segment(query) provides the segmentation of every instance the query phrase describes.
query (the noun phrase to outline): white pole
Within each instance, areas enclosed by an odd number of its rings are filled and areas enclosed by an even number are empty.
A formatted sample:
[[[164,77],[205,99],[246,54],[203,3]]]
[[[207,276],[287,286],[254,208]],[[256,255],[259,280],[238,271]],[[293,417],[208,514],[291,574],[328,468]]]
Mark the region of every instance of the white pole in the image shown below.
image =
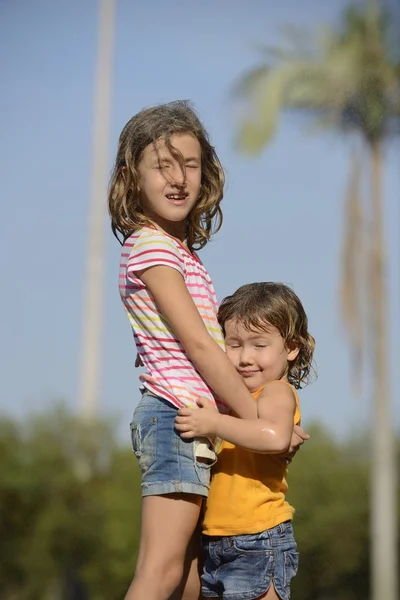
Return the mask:
[[[94,107],[93,158],[91,181],[91,190],[89,212],[88,235],[84,289],[82,347],[80,393],[80,410],[83,417],[89,420],[95,417],[98,407],[101,353],[100,348],[102,335],[106,249],[106,196],[108,165],[108,149],[114,40],[116,0],[99,0],[99,22],[97,70],[96,77]]]

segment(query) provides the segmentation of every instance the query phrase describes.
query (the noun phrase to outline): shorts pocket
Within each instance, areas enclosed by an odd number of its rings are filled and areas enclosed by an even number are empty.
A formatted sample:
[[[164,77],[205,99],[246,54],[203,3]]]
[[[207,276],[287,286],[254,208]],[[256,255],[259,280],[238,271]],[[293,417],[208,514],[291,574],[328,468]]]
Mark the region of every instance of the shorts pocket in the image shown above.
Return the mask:
[[[232,546],[234,547],[238,554],[253,555],[259,555],[272,556],[273,552],[271,548],[268,547],[265,539],[260,535],[247,535],[243,536],[232,537]]]
[[[194,439],[193,443],[194,461],[197,467],[210,470],[214,466],[217,461],[217,456],[213,446],[211,442],[206,438]]]
[[[299,562],[299,554],[294,550],[289,550],[284,552],[284,585],[287,590],[291,589],[290,588],[291,582],[293,578],[297,575]]]
[[[156,459],[157,423],[157,417],[145,415],[147,416],[145,418],[132,421],[131,426],[131,439],[133,451],[138,460],[141,471],[143,474],[153,465]]]

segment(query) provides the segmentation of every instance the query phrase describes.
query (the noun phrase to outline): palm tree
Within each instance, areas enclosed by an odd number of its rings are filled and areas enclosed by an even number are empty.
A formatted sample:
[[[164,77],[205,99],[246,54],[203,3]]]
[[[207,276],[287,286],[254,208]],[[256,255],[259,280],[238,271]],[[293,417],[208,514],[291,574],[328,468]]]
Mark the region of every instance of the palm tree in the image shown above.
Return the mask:
[[[271,140],[277,127],[279,114],[284,110],[302,110],[313,118],[318,126],[337,128],[351,134],[352,141],[356,143],[346,203],[346,231],[343,245],[342,284],[342,315],[356,363],[358,380],[363,361],[367,358],[372,362],[374,386],[372,426],[371,509],[371,543],[372,599],[397,600],[397,559],[396,474],[392,428],[389,408],[387,295],[385,238],[384,234],[383,149],[386,140],[392,133],[399,133],[400,109],[400,63],[390,48],[390,21],[386,13],[373,2],[364,7],[349,7],[345,13],[341,28],[337,31],[326,30],[318,36],[307,37],[292,29],[286,31],[287,42],[284,48],[262,48],[262,63],[239,79],[235,92],[246,104],[247,111],[238,135],[238,148],[249,154],[256,154]],[[370,175],[370,198],[363,204],[359,191],[359,178],[367,158],[366,172]],[[370,355],[364,356],[366,349],[370,349]]]
[[[99,27],[97,66],[94,100],[93,161],[91,179],[91,192],[88,223],[88,235],[85,278],[83,315],[82,348],[80,392],[80,410],[83,418],[89,422],[97,416],[101,357],[101,335],[103,320],[106,238],[106,202],[108,142],[109,132],[115,24],[116,4],[117,0],[98,0]]]

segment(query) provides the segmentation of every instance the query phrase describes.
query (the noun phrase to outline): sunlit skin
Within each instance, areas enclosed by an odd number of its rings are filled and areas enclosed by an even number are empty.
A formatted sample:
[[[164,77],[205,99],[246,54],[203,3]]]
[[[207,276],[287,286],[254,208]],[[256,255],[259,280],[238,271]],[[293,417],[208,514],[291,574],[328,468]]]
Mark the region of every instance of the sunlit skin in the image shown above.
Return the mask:
[[[182,155],[184,166],[172,155],[165,143],[164,139],[160,138],[155,144],[148,145],[145,149],[138,168],[140,189],[143,199],[144,212],[164,231],[182,241],[185,240],[187,217],[199,198],[201,183],[201,147],[199,141],[190,134],[171,135],[171,145]]]
[[[226,351],[229,358],[242,378],[250,392],[255,392],[268,383],[275,380],[287,380],[288,361],[293,360],[293,353],[287,347],[284,340],[276,327],[270,326],[263,329],[246,329],[242,323],[234,320],[225,322],[225,335]]]
[[[277,328],[266,323],[264,328],[247,329],[240,321],[232,320],[224,323],[227,355],[251,393],[264,388],[258,399],[258,420],[241,420],[231,416],[219,414],[207,399],[201,399],[198,403],[204,410],[180,409],[176,418],[176,427],[184,438],[213,435],[251,450],[283,453],[287,451],[293,430],[293,420],[295,409],[295,397],[291,388],[281,382],[286,381],[290,362],[296,359],[299,351],[298,347],[289,348]]]

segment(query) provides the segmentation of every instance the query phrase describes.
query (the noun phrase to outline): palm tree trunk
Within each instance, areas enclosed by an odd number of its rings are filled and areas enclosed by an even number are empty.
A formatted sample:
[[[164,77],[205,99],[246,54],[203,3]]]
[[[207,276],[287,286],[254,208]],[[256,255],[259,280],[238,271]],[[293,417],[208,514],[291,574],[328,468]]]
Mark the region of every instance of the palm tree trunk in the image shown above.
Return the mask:
[[[372,167],[372,210],[370,275],[371,295],[371,329],[373,360],[373,377],[374,385],[372,429],[371,516],[371,536],[372,600],[397,600],[397,525],[396,502],[396,475],[392,424],[389,407],[388,356],[390,356],[388,334],[385,245],[383,231],[384,210],[383,205],[382,166],[382,147],[378,142],[371,145]]]
[[[93,160],[88,230],[88,242],[86,262],[83,319],[82,352],[80,392],[80,410],[83,417],[89,421],[96,416],[98,405],[101,354],[100,350],[103,315],[104,282],[105,278],[106,204],[108,140],[110,112],[115,10],[116,0],[99,0],[99,29],[97,75],[95,90],[95,98],[93,148]]]

